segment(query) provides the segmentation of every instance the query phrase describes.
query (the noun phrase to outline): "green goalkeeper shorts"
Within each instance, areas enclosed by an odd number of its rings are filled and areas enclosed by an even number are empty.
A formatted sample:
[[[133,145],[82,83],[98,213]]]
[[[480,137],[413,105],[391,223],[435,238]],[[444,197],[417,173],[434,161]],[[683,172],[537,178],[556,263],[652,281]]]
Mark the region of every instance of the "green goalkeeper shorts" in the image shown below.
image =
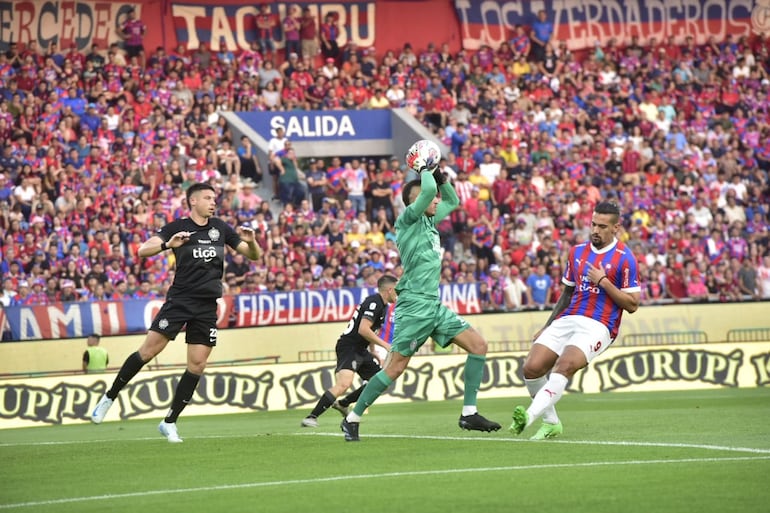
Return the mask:
[[[444,305],[437,299],[429,299],[401,294],[396,303],[393,341],[391,350],[406,356],[413,356],[430,336],[442,348],[447,347],[453,338],[470,327],[467,321]]]

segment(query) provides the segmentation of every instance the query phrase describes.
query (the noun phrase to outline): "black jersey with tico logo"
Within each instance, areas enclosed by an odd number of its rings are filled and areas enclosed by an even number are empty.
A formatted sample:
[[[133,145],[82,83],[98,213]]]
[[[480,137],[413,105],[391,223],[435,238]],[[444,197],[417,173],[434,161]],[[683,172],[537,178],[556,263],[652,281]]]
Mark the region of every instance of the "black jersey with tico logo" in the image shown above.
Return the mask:
[[[371,321],[371,329],[376,332],[382,325],[384,321],[386,312],[386,305],[379,293],[368,296],[356,308],[348,324],[340,337],[340,342],[344,341],[355,344],[360,348],[366,348],[369,343],[366,339],[359,334],[360,321],[365,318]]]
[[[191,232],[190,240],[178,248],[173,248],[176,261],[176,270],[173,283],[167,294],[167,298],[220,298],[223,292],[222,283],[225,260],[225,244],[234,249],[240,244],[241,238],[233,228],[219,218],[209,218],[207,224],[202,227],[189,218],[185,217],[171,222],[159,229],[158,234],[167,243],[175,233],[184,231]]]

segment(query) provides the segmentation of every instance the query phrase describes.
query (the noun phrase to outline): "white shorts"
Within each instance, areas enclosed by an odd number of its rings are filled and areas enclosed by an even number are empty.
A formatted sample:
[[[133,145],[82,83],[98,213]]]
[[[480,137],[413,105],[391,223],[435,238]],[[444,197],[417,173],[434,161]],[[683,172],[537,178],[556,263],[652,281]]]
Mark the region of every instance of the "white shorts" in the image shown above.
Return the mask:
[[[534,343],[541,344],[547,347],[557,354],[561,356],[566,346],[574,346],[578,348],[585,354],[587,362],[591,362],[594,358],[604,352],[614,340],[610,338],[608,328],[598,321],[582,315],[570,315],[557,319],[543,331]]]

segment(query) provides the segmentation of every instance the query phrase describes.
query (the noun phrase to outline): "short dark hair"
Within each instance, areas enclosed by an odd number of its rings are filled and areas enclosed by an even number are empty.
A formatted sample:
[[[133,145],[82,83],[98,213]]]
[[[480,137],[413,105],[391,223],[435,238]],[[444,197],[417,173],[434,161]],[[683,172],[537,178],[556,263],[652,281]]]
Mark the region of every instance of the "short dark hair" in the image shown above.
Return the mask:
[[[600,214],[608,214],[614,216],[614,220],[615,224],[618,220],[620,215],[620,209],[617,203],[613,201],[603,201],[598,203],[594,209],[594,212]]]
[[[421,179],[416,179],[409,182],[403,186],[402,193],[402,199],[406,207],[410,204],[410,200],[411,192],[413,188],[421,186]]]
[[[186,194],[186,200],[188,208],[190,208],[190,199],[193,194],[200,191],[205,190],[209,190],[216,193],[215,189],[211,184],[207,183],[200,183],[200,182],[192,185],[187,189]]]
[[[378,290],[382,290],[385,287],[389,285],[397,283],[397,279],[393,276],[389,275],[383,275],[378,279],[377,284]]]

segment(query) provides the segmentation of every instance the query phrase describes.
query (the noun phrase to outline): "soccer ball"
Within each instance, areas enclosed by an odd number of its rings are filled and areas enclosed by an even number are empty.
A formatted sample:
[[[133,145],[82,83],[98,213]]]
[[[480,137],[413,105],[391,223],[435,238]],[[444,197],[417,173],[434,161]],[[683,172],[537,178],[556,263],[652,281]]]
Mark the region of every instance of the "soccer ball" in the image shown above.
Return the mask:
[[[437,144],[432,141],[423,139],[416,142],[410,147],[406,154],[405,160],[408,167],[418,173],[425,171],[433,172],[438,167],[441,156],[441,151]]]

